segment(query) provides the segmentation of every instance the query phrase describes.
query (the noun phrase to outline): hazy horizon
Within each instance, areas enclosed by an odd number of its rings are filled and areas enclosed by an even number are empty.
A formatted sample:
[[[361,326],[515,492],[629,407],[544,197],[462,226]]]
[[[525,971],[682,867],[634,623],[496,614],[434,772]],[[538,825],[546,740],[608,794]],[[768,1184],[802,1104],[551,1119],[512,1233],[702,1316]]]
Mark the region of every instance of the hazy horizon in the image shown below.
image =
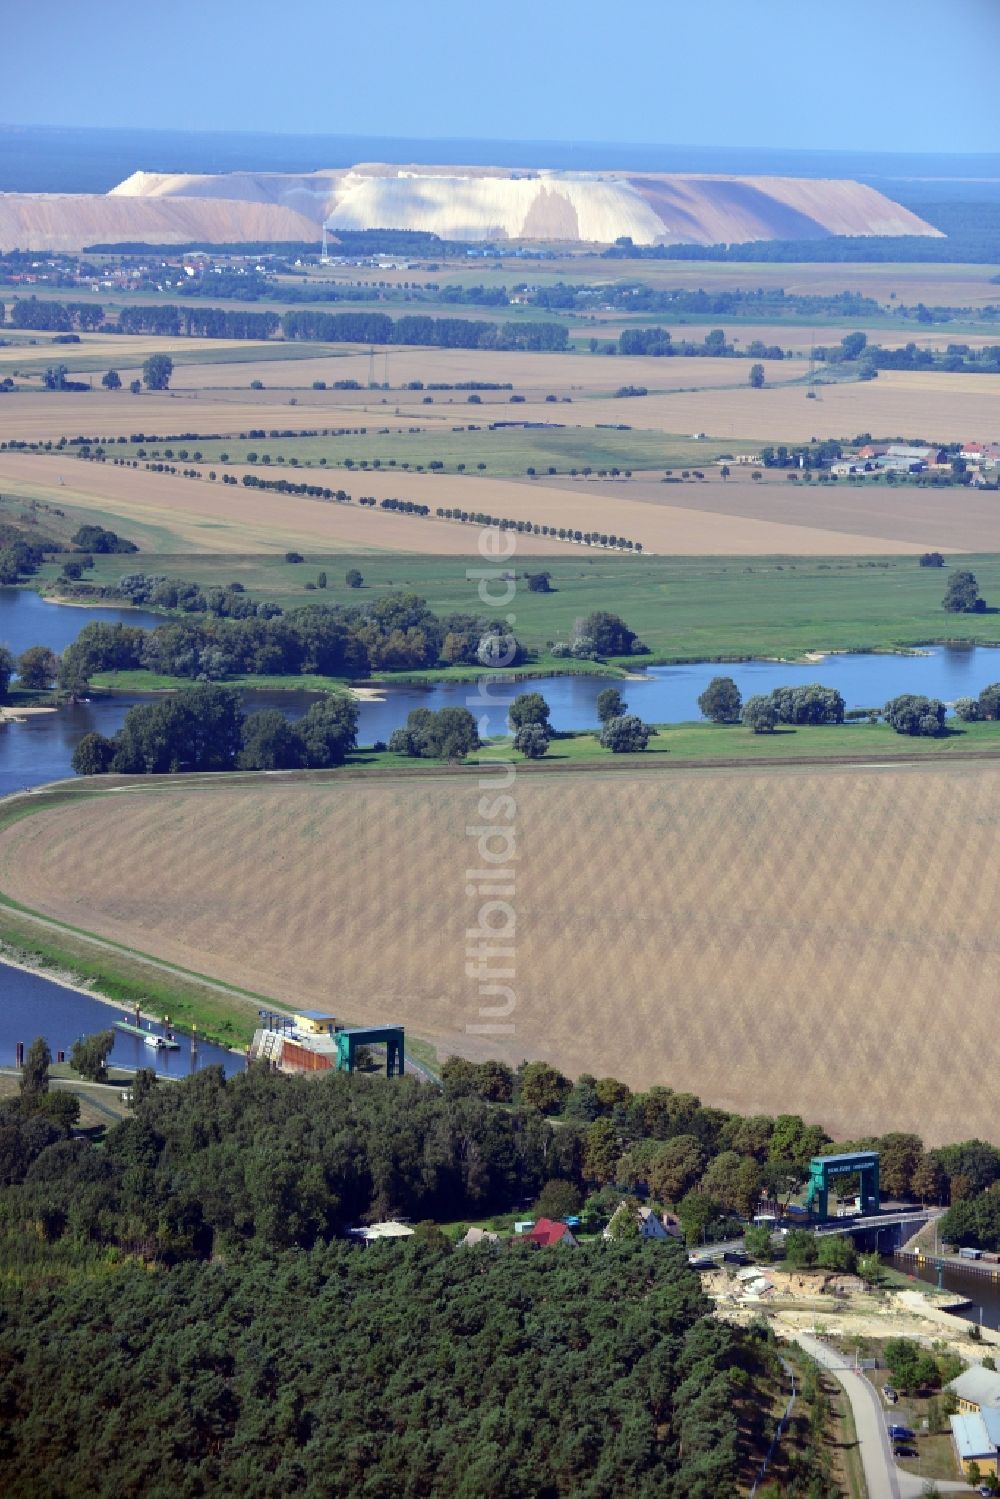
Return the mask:
[[[804,7],[796,0],[766,0],[750,9],[740,0],[709,0],[696,10],[669,0],[635,0],[609,21],[604,10],[556,0],[543,7],[510,0],[501,15],[471,13],[449,0],[420,9],[403,0],[383,0],[376,10],[337,8],[312,0],[283,17],[265,0],[242,0],[239,6],[178,0],[163,20],[148,18],[138,27],[101,26],[76,0],[57,0],[42,9],[14,8],[5,20],[5,114],[30,126],[150,129],[184,128],[198,131],[356,134],[376,138],[587,141],[612,144],[689,141],[692,148],[719,148],[748,137],[763,151],[795,146],[805,150],[968,154],[999,138],[1000,108],[988,86],[977,86],[963,60],[994,56],[1000,39],[1000,11],[993,0],[950,0],[946,48],[941,45],[942,7],[934,0],[841,0],[836,8]]]

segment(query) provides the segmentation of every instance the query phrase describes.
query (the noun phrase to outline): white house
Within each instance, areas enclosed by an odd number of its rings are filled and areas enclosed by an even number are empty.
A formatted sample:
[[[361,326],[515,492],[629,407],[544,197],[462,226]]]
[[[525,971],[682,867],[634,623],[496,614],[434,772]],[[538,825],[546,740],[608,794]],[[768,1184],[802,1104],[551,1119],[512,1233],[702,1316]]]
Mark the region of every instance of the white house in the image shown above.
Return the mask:
[[[676,1236],[648,1206],[636,1205],[623,1200],[612,1216],[603,1233],[604,1239],[612,1239],[618,1236],[618,1231],[630,1214],[637,1225],[640,1238],[652,1240],[668,1240]]]

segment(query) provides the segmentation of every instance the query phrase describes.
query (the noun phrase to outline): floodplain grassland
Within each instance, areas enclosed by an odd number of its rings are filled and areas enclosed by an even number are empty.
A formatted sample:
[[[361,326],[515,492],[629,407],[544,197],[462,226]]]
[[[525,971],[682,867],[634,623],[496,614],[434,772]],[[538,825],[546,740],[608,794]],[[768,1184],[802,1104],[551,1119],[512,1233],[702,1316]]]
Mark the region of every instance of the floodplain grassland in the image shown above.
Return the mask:
[[[934,763],[893,767],[655,770],[527,775],[518,781],[514,1031],[483,1037],[478,988],[467,976],[467,931],[477,908],[463,893],[476,842],[466,832],[482,795],[476,775],[278,777],[254,784],[217,778],[99,793],[39,812],[0,831],[0,891],[40,916],[250,991],[371,1022],[399,1022],[446,1054],[544,1056],[571,1074],[606,1071],[638,1087],[667,1082],[696,1092],[708,1103],[745,1112],[801,1112],[842,1138],[892,1129],[916,1129],[930,1145],[965,1135],[997,1138],[990,1090],[973,1087],[994,1006],[1000,765]],[[872,1076],[907,1080],[907,1089],[872,1084]],[[269,872],[262,879],[258,850],[270,849]]]
[[[580,665],[547,658],[547,644],[569,637],[575,621],[599,609],[622,616],[652,651],[651,657],[633,657],[626,665],[636,673],[653,661],[744,660],[749,657],[800,659],[812,651],[891,651],[939,642],[1000,644],[1000,614],[949,615],[941,608],[947,574],[939,568],[921,568],[914,558],[676,558],[624,558],[563,547],[561,555],[538,558],[517,552],[511,562],[517,574],[517,633],[534,656],[555,671]],[[421,595],[440,616],[478,608],[466,571],[469,559],[396,553],[308,552],[304,564],[291,564],[275,552],[214,555],[202,552],[164,552],[153,555],[97,557],[92,577],[100,584],[138,570],[191,580],[207,588],[240,581],[253,598],[268,598],[288,610],[314,603],[368,604],[397,589]],[[1000,556],[963,555],[948,559],[953,566],[972,568],[988,601],[1000,603]],[[550,572],[552,592],[538,595],[526,588],[524,573]],[[362,589],[347,588],[345,573],[356,566],[365,579]],[[325,592],[304,588],[321,570],[328,574]],[[42,582],[54,583],[57,566],[42,569]]]

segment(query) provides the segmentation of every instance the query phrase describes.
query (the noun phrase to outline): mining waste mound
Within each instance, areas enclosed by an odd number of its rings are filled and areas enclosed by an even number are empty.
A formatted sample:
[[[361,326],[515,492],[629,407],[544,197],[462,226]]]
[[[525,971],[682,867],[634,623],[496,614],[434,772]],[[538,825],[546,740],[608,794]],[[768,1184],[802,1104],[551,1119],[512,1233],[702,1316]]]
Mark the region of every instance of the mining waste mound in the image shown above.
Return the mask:
[[[793,240],[840,236],[939,236],[939,231],[875,189],[851,180],[532,170],[447,166],[395,166],[377,163],[303,174],[237,172],[218,176],[135,172],[105,196],[0,195],[0,248],[77,249],[89,244],[140,241],[159,243],[311,240],[324,223],[334,236],[338,230],[399,229],[432,232],[447,240],[520,240],[609,244],[626,235],[637,245],[741,243],[756,240]]]
[[[0,194],[0,250],[78,251],[92,245],[140,243],[156,245],[319,242],[320,234],[315,221],[265,199],[241,201],[180,196],[146,198],[110,195]]]

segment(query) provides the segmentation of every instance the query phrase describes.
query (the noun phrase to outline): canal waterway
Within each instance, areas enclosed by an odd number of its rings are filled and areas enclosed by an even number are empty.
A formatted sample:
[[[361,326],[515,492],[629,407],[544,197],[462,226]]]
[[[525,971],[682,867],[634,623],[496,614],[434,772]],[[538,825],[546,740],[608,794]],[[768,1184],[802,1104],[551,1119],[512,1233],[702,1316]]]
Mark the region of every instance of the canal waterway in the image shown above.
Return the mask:
[[[37,1036],[44,1036],[55,1059],[60,1049],[67,1054],[79,1037],[112,1027],[117,1018],[135,1023],[134,1011],[105,1003],[59,984],[42,975],[27,972],[0,962],[0,1066],[14,1066],[18,1041],[27,1048]],[[202,1040],[193,1049],[190,1036],[176,1034],[181,1047],[176,1051],[158,1051],[133,1035],[117,1031],[110,1059],[114,1065],[130,1068],[153,1068],[160,1074],[180,1077],[210,1065],[221,1065],[228,1076],[245,1070],[244,1057]],[[165,1035],[165,1026],[153,1021],[151,1028],[155,1034]]]
[[[761,660],[727,664],[703,662],[643,668],[638,660],[636,679],[613,681],[625,697],[630,710],[653,723],[687,722],[699,718],[697,699],[714,675],[731,675],[745,697],[777,687],[818,681],[841,692],[848,708],[880,707],[888,698],[903,692],[921,693],[952,704],[958,697],[975,695],[988,683],[1000,680],[1000,647],[934,647],[915,655],[838,654],[800,664]],[[412,709],[469,706],[478,718],[485,716],[489,733],[505,732],[507,704],[521,691],[538,690],[550,705],[552,723],[559,730],[586,730],[597,726],[596,697],[610,683],[607,677],[569,675],[531,680],[492,682],[485,702],[476,684],[451,681],[426,685],[383,684],[360,704],[359,743],[385,742]],[[148,699],[124,693],[65,706],[0,728],[0,795],[71,775],[72,751],[85,733],[115,734],[131,705]],[[163,619],[144,611],[103,608],[94,610],[45,603],[31,589],[0,589],[0,642],[17,653],[34,643],[62,652],[87,621],[98,619],[154,627]],[[246,692],[247,711],[275,706],[293,721],[302,715],[316,698],[305,691]]]
[[[942,1285],[945,1290],[969,1299],[971,1305],[953,1313],[965,1320],[994,1329],[1000,1329],[1000,1282],[987,1275],[963,1268],[946,1265],[942,1270],[940,1280],[935,1263],[929,1259],[921,1263],[896,1255],[888,1257],[888,1262],[899,1272],[913,1278],[915,1282],[922,1282],[935,1286]]]

